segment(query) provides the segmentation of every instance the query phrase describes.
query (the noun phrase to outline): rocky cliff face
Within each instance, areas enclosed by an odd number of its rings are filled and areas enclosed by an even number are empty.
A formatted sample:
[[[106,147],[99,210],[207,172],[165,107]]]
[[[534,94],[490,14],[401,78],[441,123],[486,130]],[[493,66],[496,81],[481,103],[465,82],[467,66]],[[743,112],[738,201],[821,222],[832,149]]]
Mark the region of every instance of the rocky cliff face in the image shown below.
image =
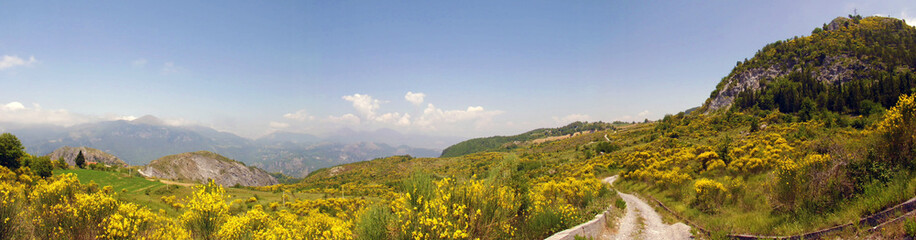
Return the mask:
[[[726,80],[726,84],[716,95],[708,105],[708,111],[714,111],[723,108],[729,107],[734,101],[736,96],[740,93],[746,90],[750,90],[755,91],[761,89],[761,81],[771,80],[788,74],[788,72],[781,67],[775,66],[770,66],[767,68],[756,68],[743,71],[733,75]]]
[[[75,167],[75,159],[81,151],[87,162],[96,162],[111,166],[120,166],[124,167],[128,165],[116,156],[97,149],[86,147],[73,147],[65,146],[55,150],[50,154],[48,155],[52,161],[55,161],[62,158],[68,164]]]
[[[727,77],[725,77],[707,101],[705,107],[707,113],[731,107],[739,93],[746,91],[757,91],[766,87],[768,83],[786,76],[794,72],[806,72],[819,82],[827,86],[843,84],[858,79],[876,79],[874,74],[893,70],[895,65],[905,65],[909,62],[891,61],[887,59],[899,58],[899,52],[907,50],[910,27],[904,26],[900,20],[888,18],[870,18],[860,21],[840,16],[824,26],[823,31],[819,28],[813,32],[812,36],[792,38],[784,41],[778,41],[768,45],[757,53],[751,60],[739,63]],[[892,43],[888,45],[877,44],[876,39]]]
[[[795,63],[790,63],[786,64],[774,64],[764,68],[753,68],[737,72],[725,80],[725,86],[720,89],[708,104],[707,112],[715,111],[721,108],[727,109],[734,101],[738,94],[746,90],[757,91],[763,87],[763,83],[774,80],[800,70]],[[856,78],[858,73],[860,73],[871,70],[884,70],[883,66],[866,63],[860,59],[843,54],[844,55],[829,56],[824,58],[822,65],[818,66],[817,70],[811,72],[812,76],[820,82],[829,85],[846,83]]]
[[[148,165],[139,170],[141,174],[145,176],[165,179],[176,180],[194,181],[203,183],[209,179],[213,179],[217,183],[224,186],[233,186],[237,185],[248,186],[261,186],[274,185],[279,183],[276,179],[263,170],[255,167],[249,167],[242,163],[211,152],[203,151],[199,151],[166,156],[153,161]]]

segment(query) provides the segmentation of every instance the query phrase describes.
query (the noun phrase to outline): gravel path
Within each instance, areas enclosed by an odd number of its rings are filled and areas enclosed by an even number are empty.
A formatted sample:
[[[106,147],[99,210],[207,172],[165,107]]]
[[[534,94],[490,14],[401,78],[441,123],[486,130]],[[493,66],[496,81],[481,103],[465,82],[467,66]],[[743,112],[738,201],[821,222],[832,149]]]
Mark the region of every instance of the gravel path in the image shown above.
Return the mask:
[[[626,202],[626,212],[624,216],[619,219],[616,234],[608,234],[604,235],[605,239],[692,239],[689,226],[679,222],[671,225],[666,224],[662,221],[661,217],[652,207],[642,200],[635,196],[618,192],[619,196]],[[604,179],[605,182],[612,185],[617,178],[617,175]]]

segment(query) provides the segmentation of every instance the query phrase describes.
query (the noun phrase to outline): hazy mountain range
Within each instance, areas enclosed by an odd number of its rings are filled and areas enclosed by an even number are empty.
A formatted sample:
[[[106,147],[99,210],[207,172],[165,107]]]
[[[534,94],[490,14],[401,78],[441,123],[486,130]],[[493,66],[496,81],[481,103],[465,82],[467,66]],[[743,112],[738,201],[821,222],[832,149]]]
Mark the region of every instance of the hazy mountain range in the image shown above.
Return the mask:
[[[244,138],[228,132],[221,132],[204,126],[170,126],[154,116],[146,116],[130,121],[122,120],[91,123],[65,127],[49,125],[26,125],[10,123],[0,123],[0,131],[13,133],[22,141],[28,153],[35,155],[45,155],[63,146],[96,148],[115,155],[131,165],[143,165],[163,156],[187,152],[210,151],[273,172],[279,172],[296,177],[303,176],[312,170],[335,165],[394,155],[408,154],[417,157],[437,157],[443,147],[463,140],[458,138],[405,135],[389,129],[382,129],[374,131],[355,131],[348,129],[342,129],[328,137],[320,137],[308,134],[285,132],[276,132],[257,139]]]

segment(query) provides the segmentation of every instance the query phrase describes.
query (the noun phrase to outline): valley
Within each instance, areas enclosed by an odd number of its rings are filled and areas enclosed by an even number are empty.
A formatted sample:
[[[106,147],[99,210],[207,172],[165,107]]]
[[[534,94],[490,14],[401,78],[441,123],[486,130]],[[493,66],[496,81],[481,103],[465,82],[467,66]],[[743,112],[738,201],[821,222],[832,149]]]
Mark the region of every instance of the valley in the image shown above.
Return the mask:
[[[130,121],[118,120],[60,128],[13,128],[0,136],[0,239],[574,239],[750,239],[771,238],[906,239],[916,237],[916,204],[906,203],[916,196],[916,39],[916,29],[895,17],[848,15],[815,28],[811,34],[768,43],[751,58],[737,63],[712,91],[701,107],[667,115],[655,121],[629,122],[575,121],[563,126],[536,129],[515,135],[476,138],[458,142],[439,151],[402,145],[395,147],[364,132],[365,141],[343,141],[347,136],[320,138],[305,134],[279,132],[254,140],[208,128],[168,126],[151,116]],[[363,113],[371,120],[410,120],[407,114],[376,115],[379,101],[366,101]],[[604,226],[562,236],[563,231],[593,220],[602,216]],[[386,130],[375,131],[386,136],[436,142],[433,137],[394,134]],[[409,92],[404,98],[418,108],[424,97]],[[358,107],[359,94],[342,98]],[[483,108],[468,107],[467,112],[481,112]],[[423,112],[436,112],[431,103]]]

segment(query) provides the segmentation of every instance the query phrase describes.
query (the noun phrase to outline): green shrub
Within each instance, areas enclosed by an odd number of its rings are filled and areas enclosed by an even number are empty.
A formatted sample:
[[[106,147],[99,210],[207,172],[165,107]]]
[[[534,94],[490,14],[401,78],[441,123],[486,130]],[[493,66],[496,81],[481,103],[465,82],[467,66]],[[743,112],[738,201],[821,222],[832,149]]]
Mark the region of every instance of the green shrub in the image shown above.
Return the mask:
[[[618,198],[613,205],[619,209],[625,209],[626,207],[626,202],[623,200]]]
[[[546,233],[558,232],[571,226],[567,223],[564,223],[564,214],[559,209],[549,208],[542,211],[538,211],[528,216],[527,223],[527,227],[531,233],[537,232]],[[547,237],[546,235],[544,236],[529,236],[533,239],[539,238],[542,239]]]
[[[49,157],[34,157],[31,161],[29,166],[34,174],[44,178],[50,177],[52,174],[53,167]]]
[[[575,235],[574,238],[574,240],[592,240],[595,238],[591,237],[584,237],[579,235]]]
[[[384,239],[388,238],[388,231],[387,227],[389,222],[392,217],[392,214],[387,205],[373,205],[366,210],[359,218],[356,224],[355,228],[357,239]]]
[[[906,236],[911,237],[916,237],[916,218],[906,218],[905,222],[904,223],[904,230],[906,234]]]

